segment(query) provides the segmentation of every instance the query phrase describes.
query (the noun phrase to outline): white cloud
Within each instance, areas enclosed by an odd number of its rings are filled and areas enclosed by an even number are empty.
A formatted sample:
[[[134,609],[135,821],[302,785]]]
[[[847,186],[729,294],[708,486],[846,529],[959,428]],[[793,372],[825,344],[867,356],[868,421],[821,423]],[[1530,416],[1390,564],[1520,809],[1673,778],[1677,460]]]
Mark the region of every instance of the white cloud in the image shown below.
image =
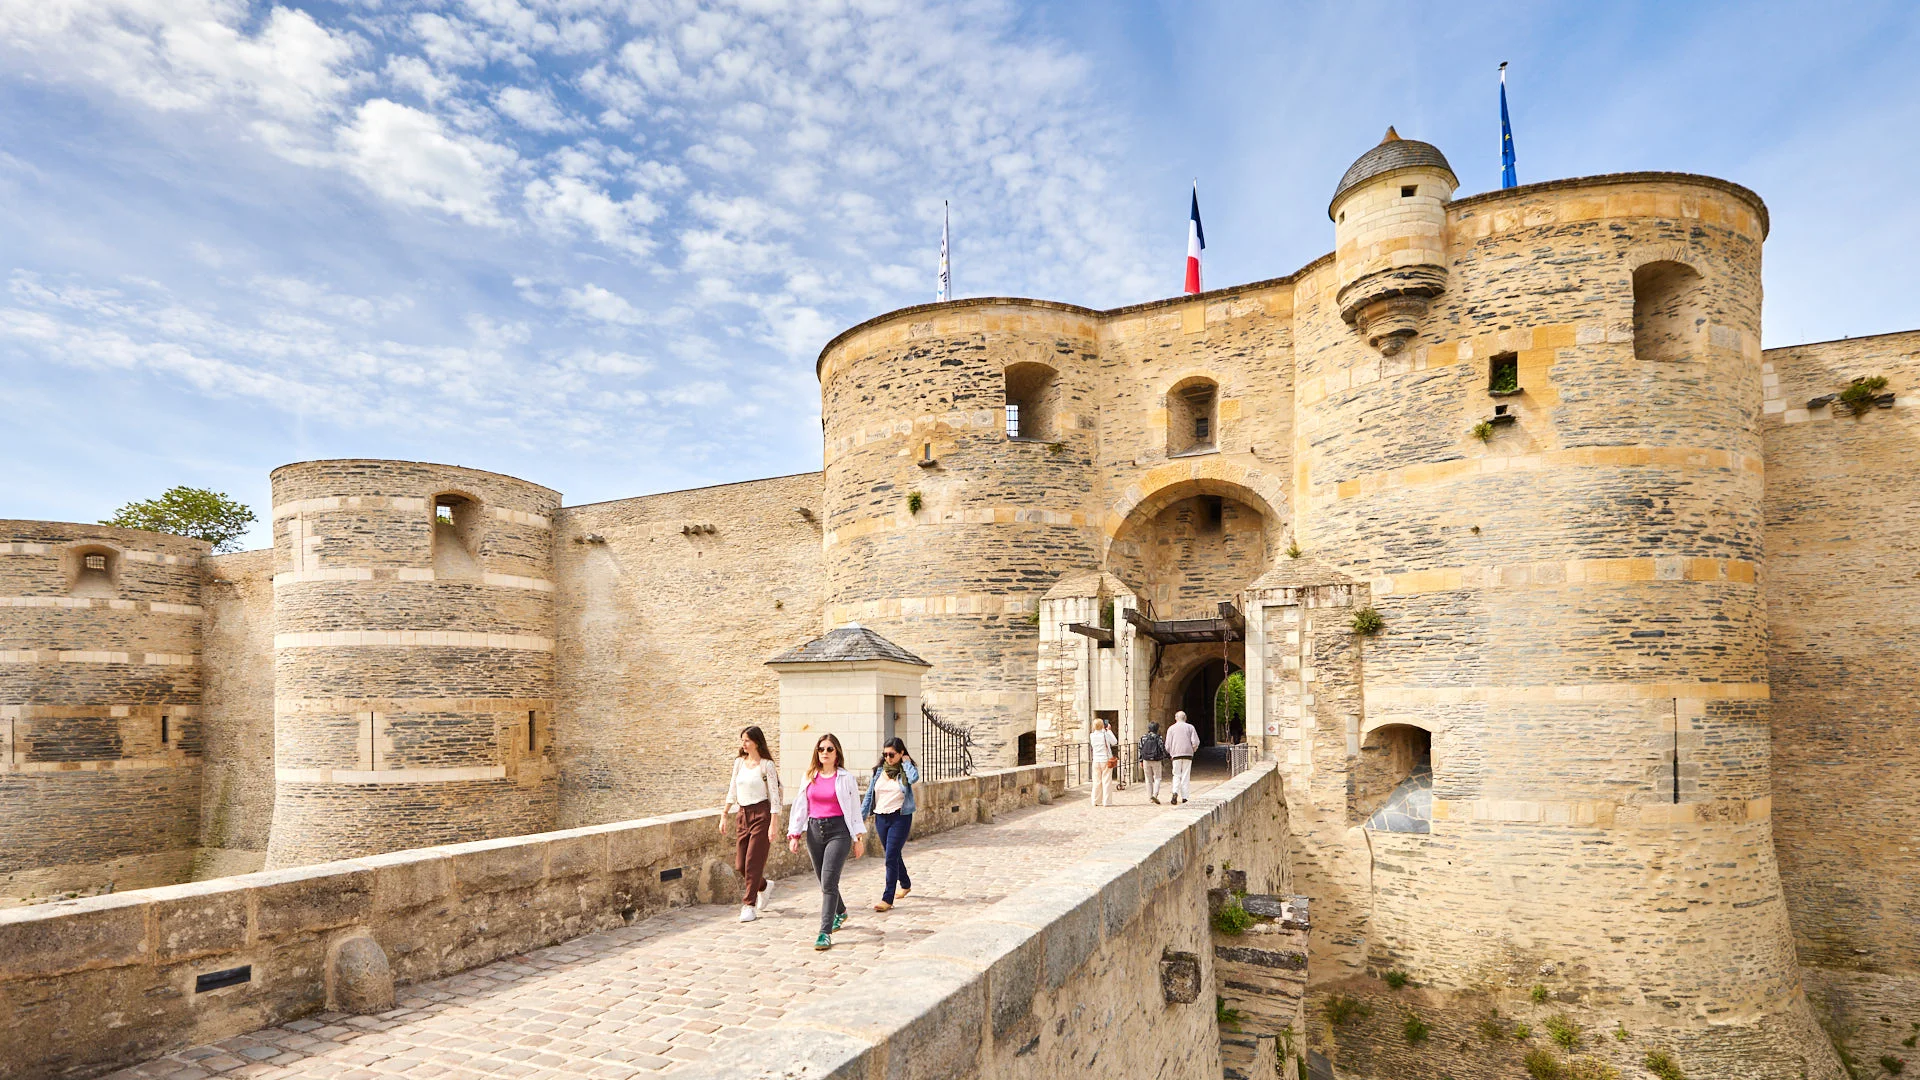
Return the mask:
[[[561,302],[576,313],[598,321],[615,324],[634,325],[644,321],[641,312],[621,296],[607,289],[589,282],[577,288],[563,289],[560,295]]]
[[[376,98],[359,106],[352,123],[340,130],[339,140],[349,168],[375,191],[398,202],[440,210],[477,224],[499,224],[504,220],[494,207],[502,173],[514,164],[516,156],[511,149],[449,131],[436,116],[389,100]]]
[[[601,243],[623,249],[635,255],[645,255],[653,245],[643,226],[660,216],[661,208],[644,194],[635,193],[623,200],[616,199],[600,188],[575,176],[556,175],[528,182],[523,192],[529,215],[537,222],[562,235],[581,228]]]
[[[531,90],[520,86],[501,87],[493,96],[494,108],[504,116],[530,131],[545,133],[563,132],[576,129],[581,125],[562,111],[550,92],[543,88]]]

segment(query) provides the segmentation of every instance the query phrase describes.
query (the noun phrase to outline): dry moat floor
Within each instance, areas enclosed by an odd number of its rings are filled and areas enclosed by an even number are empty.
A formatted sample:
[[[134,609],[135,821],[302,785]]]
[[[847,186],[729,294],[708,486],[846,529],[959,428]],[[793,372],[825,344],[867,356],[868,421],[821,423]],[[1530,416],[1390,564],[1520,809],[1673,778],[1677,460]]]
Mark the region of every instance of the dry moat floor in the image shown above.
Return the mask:
[[[199,1080],[207,1076],[347,1080],[400,1076],[421,1080],[582,1077],[616,1080],[703,1059],[729,1037],[776,1025],[789,1008],[880,971],[883,960],[1072,862],[1094,841],[1105,843],[1164,808],[1148,804],[1143,786],[1117,792],[1112,808],[1091,808],[1084,787],[1053,804],[1003,814],[992,824],[971,826],[910,843],[906,857],[915,885],[912,895],[885,914],[872,911],[885,879],[876,844],[866,858],[849,862],[842,886],[850,917],[827,953],[812,949],[819,913],[818,890],[809,876],[776,882],[768,910],[753,923],[738,923],[739,905],[690,906],[438,980],[400,988],[398,1008],[376,1016],[322,1014],[156,1059],[114,1074],[120,1080]],[[1196,792],[1226,778],[1222,770],[1195,777]]]

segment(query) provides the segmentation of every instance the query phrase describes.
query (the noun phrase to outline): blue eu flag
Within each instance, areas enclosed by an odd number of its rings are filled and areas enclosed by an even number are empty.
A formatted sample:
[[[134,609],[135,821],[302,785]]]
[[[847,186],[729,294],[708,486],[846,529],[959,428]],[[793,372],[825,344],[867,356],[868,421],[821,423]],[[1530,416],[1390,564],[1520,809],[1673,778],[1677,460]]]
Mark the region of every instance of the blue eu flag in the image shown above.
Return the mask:
[[[1500,106],[1502,133],[1502,189],[1517,187],[1517,178],[1515,166],[1516,160],[1505,89],[1505,71],[1508,63],[1502,62],[1500,66]]]

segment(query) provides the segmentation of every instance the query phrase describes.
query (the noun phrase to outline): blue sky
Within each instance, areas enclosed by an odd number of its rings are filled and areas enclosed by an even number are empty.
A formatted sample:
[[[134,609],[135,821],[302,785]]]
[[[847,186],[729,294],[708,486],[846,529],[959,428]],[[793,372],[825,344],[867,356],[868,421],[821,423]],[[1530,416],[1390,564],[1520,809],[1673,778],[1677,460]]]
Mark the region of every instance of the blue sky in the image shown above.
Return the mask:
[[[395,457],[472,464],[551,485],[574,504],[819,467],[816,354],[841,327],[931,296],[942,198],[953,200],[956,295],[1033,295],[1105,307],[1173,294],[1181,284],[1188,182],[1200,179],[1212,287],[1289,273],[1331,247],[1325,204],[1338,174],[1391,124],[1446,151],[1467,194],[1498,186],[1497,63],[1507,59],[1521,181],[1640,169],[1704,172],[1754,187],[1773,211],[1766,261],[1768,346],[1920,327],[1908,258],[1920,233],[1914,132],[1920,129],[1920,10],[1908,5],[1529,5],[1046,3],[512,0],[264,5],[231,0],[0,0],[0,406],[9,434],[0,516],[87,521],[179,482],[223,489],[265,511],[270,468],[319,456]]]

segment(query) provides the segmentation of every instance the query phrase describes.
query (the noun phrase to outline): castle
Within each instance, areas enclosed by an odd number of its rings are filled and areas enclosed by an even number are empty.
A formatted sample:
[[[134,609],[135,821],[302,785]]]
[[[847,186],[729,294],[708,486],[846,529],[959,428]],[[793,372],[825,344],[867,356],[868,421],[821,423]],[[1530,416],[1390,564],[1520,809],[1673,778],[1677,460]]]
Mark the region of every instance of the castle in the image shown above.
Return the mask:
[[[1913,473],[1920,332],[1762,350],[1760,274],[1768,211],[1752,191],[1705,176],[1643,172],[1549,182],[1455,199],[1456,178],[1438,148],[1390,134],[1341,177],[1329,206],[1335,250],[1286,277],[1108,311],[1023,299],[972,299],[901,309],[845,330],[820,352],[824,471],[577,507],[530,481],[452,466],[364,460],[300,462],[272,473],[273,549],[217,556],[187,539],[86,524],[0,521],[0,896],[133,887],[676,811],[713,802],[740,725],[779,726],[773,654],[854,620],[927,660],[925,702],[972,733],[983,765],[1047,760],[1108,715],[1125,743],[1184,706],[1211,743],[1240,735],[1211,720],[1215,686],[1243,671],[1250,753],[1279,763],[1293,837],[1291,887],[1314,900],[1314,983],[1396,968],[1443,995],[1537,972],[1618,1002],[1687,1043],[1701,1076],[1834,1076],[1817,1016],[1848,1019],[1838,1037],[1869,1055],[1920,1017],[1920,793],[1916,795],[1920,486]]]

